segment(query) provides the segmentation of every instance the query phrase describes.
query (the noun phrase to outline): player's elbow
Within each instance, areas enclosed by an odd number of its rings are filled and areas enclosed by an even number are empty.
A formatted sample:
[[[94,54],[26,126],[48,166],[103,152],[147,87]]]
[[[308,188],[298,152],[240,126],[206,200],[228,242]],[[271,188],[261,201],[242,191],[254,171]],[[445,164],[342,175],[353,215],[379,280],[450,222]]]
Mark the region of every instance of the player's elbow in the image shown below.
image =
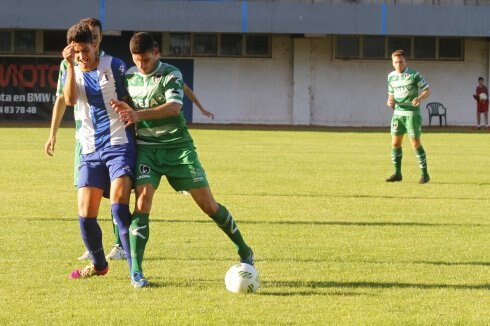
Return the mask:
[[[172,103],[174,104],[169,107],[169,111],[171,112],[172,116],[178,116],[180,112],[181,108],[181,105],[177,103]]]

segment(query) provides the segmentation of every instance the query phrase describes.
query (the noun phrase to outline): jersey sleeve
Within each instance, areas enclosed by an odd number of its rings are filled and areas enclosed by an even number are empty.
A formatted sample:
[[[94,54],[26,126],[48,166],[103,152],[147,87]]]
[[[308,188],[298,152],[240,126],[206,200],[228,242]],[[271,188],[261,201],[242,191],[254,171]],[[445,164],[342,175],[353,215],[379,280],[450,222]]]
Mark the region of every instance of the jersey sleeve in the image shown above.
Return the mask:
[[[429,84],[426,82],[420,73],[417,73],[415,77],[417,84],[418,88],[424,90],[429,88]]]
[[[63,94],[63,90],[66,77],[67,68],[67,64],[66,60],[64,60],[60,63],[60,67],[59,69],[57,85],[56,92],[56,96],[60,96]]]
[[[113,58],[111,62],[111,68],[113,72],[114,77],[116,86],[116,92],[120,101],[123,98],[128,96],[128,94],[127,90],[125,86],[125,81],[126,69],[127,71],[126,65],[121,59],[114,57]]]
[[[174,102],[178,103],[182,105],[183,103],[183,95],[184,97],[183,88],[184,83],[181,72],[177,68],[169,73],[166,77],[164,81],[164,89],[166,101],[167,103]]]

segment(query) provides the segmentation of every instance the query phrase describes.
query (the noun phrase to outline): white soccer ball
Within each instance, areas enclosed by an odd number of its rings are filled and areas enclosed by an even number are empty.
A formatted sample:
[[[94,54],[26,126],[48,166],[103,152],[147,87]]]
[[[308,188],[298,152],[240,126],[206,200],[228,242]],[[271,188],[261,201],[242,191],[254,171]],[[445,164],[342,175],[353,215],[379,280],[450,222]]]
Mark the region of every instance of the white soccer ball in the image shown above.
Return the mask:
[[[480,101],[486,101],[488,98],[487,94],[485,93],[480,93],[479,97]]]
[[[225,284],[228,291],[235,293],[251,293],[256,292],[259,287],[259,277],[258,273],[254,267],[248,264],[244,263],[240,263],[232,266],[227,272],[225,276]]]

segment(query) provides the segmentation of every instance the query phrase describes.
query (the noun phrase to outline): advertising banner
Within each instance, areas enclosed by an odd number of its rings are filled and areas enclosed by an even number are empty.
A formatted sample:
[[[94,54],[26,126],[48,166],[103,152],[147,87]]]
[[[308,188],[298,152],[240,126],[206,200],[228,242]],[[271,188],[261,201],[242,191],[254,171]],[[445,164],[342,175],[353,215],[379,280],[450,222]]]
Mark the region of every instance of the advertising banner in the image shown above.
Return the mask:
[[[56,88],[59,70],[60,58],[30,57],[0,57],[0,121],[14,120],[19,121],[50,121],[52,109],[56,96]],[[67,109],[67,113],[71,110]]]

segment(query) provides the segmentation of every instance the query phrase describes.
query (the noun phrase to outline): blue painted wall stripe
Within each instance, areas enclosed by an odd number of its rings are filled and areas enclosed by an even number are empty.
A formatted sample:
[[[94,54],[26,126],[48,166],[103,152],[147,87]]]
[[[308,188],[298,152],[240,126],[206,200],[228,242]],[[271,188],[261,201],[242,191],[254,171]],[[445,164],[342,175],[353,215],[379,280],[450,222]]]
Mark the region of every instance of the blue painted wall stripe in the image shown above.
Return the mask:
[[[386,35],[387,33],[387,7],[386,0],[385,0],[381,7],[381,33]]]
[[[246,33],[247,31],[247,2],[248,1],[244,0],[242,2],[242,33]]]

